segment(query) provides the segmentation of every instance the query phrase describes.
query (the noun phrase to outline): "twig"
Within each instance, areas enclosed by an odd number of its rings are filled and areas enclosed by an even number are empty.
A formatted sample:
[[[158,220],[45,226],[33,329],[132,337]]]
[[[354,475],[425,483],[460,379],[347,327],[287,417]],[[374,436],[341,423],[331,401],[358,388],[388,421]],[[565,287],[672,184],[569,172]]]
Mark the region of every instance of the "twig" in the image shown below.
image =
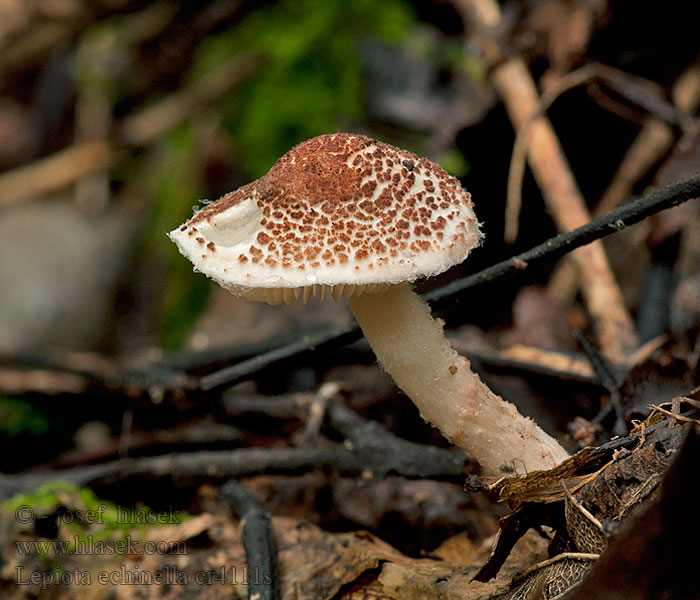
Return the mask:
[[[588,87],[589,95],[604,108],[624,119],[642,124],[647,116],[671,126],[677,126],[688,132],[693,129],[693,118],[689,111],[666,100],[661,86],[651,81],[637,77],[610,67],[604,67],[600,74],[600,82],[594,82]],[[604,91],[604,86],[625,100],[628,104],[623,103]]]
[[[594,383],[595,379],[590,365],[583,357],[563,352],[548,350],[520,344],[517,344],[499,351],[492,364],[505,366],[518,370],[554,377],[579,383]]]
[[[253,394],[240,394],[233,391],[223,392],[222,404],[227,415],[238,417],[242,415],[253,416],[263,416],[274,419],[301,419],[305,418],[313,401],[314,395],[310,393],[283,394],[272,396]]]
[[[599,342],[607,356],[620,361],[637,346],[637,342],[633,324],[609,264],[602,244],[596,243],[572,255],[577,265],[582,284],[583,295],[592,318]],[[528,147],[528,155],[531,168],[559,230],[569,231],[589,221],[590,217],[585,201],[577,185],[555,132],[546,117],[538,117],[532,126]],[[491,74],[491,83],[502,98],[514,128],[518,130],[537,112],[539,101],[537,89],[524,61],[517,56],[505,59],[492,51],[495,42],[489,36],[499,24],[500,18],[493,23],[483,21],[482,14],[500,15],[500,8],[495,0],[461,0],[467,20],[482,34],[484,51],[498,61]]]
[[[141,146],[151,143],[191,115],[201,105],[208,104],[224,96],[256,71],[262,64],[264,56],[250,52],[242,52],[187,87],[171,94],[163,100],[125,118],[120,125],[120,136],[124,143],[131,146]]]
[[[278,365],[292,358],[299,358],[314,353],[326,351],[330,349],[354,342],[361,337],[361,331],[357,325],[349,325],[344,327],[312,334],[290,344],[269,351],[237,364],[204,376],[199,379],[199,388],[203,391],[211,391],[228,387],[239,381],[249,378],[274,364]]]
[[[413,442],[400,438],[389,431],[376,421],[366,420],[340,402],[331,402],[328,407],[327,414],[328,425],[346,437],[345,446],[351,448],[357,455],[363,467],[362,474],[383,477],[391,471],[406,477],[417,478],[445,479],[460,478],[467,458],[462,450],[449,450]]]
[[[31,376],[32,371],[71,375],[84,380],[83,386],[91,385],[114,391],[118,390],[129,396],[137,396],[144,393],[149,394],[152,398],[161,397],[167,391],[183,392],[196,389],[196,379],[179,370],[171,369],[165,364],[158,362],[136,367],[132,365],[123,366],[92,353],[67,352],[59,353],[43,350],[12,352],[0,350],[0,367],[11,367],[18,373],[21,369],[27,373],[27,388],[11,390],[17,393],[43,391],[28,384],[37,383]],[[56,393],[76,393],[66,386],[69,380],[63,380],[63,387],[56,388]],[[5,380],[0,376],[0,392]]]
[[[621,119],[640,126],[643,124],[647,116],[641,109],[629,105],[616,98],[609,94],[599,82],[591,82],[586,89],[588,97],[600,107]]]
[[[338,444],[322,448],[298,449],[294,448],[272,449],[246,448],[229,451],[210,451],[172,454],[164,456],[133,459],[124,459],[102,464],[62,470],[37,471],[18,475],[0,475],[0,499],[20,493],[27,493],[50,481],[61,480],[80,486],[98,486],[123,485],[124,481],[134,478],[138,480],[166,478],[176,481],[186,480],[219,481],[259,474],[299,474],[313,469],[330,470],[358,475],[361,469],[352,453]]]
[[[538,117],[544,115],[558,97],[567,91],[584,84],[599,76],[600,72],[600,66],[596,64],[590,64],[569,73],[561,78],[553,88],[549,89],[541,96],[538,108],[518,130],[513,147],[509,169],[506,199],[504,239],[509,244],[513,244],[517,238],[519,226],[519,219],[522,202],[521,192],[526,163],[529,137],[532,127]]]
[[[89,141],[68,148],[48,157],[18,168],[0,175],[0,206],[32,198],[60,190],[68,186],[86,175],[103,169],[108,163],[110,156],[110,149],[105,141]]]
[[[674,410],[667,410],[661,405],[650,404],[648,408],[649,408],[652,413],[655,412],[662,414],[668,417],[673,420],[700,425],[700,420],[696,418],[687,417]],[[692,404],[696,409],[698,408],[696,404]],[[670,403],[663,403],[666,404],[672,404]]]
[[[424,299],[432,304],[436,310],[452,305],[467,291],[511,276],[520,275],[527,270],[557,259],[574,249],[626,228],[657,212],[675,206],[700,195],[700,173],[692,177],[659,189],[652,193],[629,203],[577,229],[557,236],[516,256],[496,264],[477,273],[458,280],[423,295]],[[318,333],[288,345],[267,352],[233,366],[199,378],[199,388],[203,390],[223,389],[257,374],[264,369],[291,359],[326,351],[357,340],[361,336],[359,327],[352,325]]]
[[[671,127],[658,119],[652,117],[647,119],[635,139],[629,147],[608,187],[593,212],[593,217],[598,217],[615,208],[631,195],[633,186],[645,176],[661,157],[667,153],[674,143],[674,134]],[[675,103],[683,112],[693,113],[700,101],[700,63],[696,62],[687,69],[673,85],[672,94]],[[548,294],[567,305],[576,291],[574,267],[567,261],[559,265],[553,274],[548,285]]]
[[[126,480],[170,479],[182,485],[204,481],[217,481],[261,474],[284,474],[295,475],[314,470],[326,471],[356,477],[369,472],[378,476],[394,473],[409,477],[460,482],[466,457],[462,451],[444,449],[411,442],[397,437],[384,429],[377,423],[365,420],[346,409],[331,406],[328,411],[330,423],[337,422],[339,428],[350,422],[349,437],[346,443],[325,445],[312,448],[245,448],[228,451],[203,451],[133,459],[124,459],[102,464],[62,470],[47,470],[15,475],[0,475],[0,499],[20,493],[27,493],[48,481],[62,480],[81,486],[123,486]]]
[[[627,101],[645,111],[654,118],[673,126],[682,126],[689,123],[691,117],[680,107],[669,102],[664,98],[663,93],[659,86],[648,81],[608,67],[603,71],[602,76],[603,83],[614,92],[618,94]]]
[[[326,408],[325,421],[325,431],[331,430],[345,438],[345,447],[361,455],[360,461],[364,466],[364,470],[380,477],[387,474],[387,465],[393,465],[391,469],[402,475],[409,477],[434,477],[428,474],[437,471],[455,472],[463,467],[465,459],[463,452],[458,450],[447,450],[416,443],[397,437],[377,422],[364,419],[341,402],[330,400]],[[307,418],[315,396],[304,394],[270,397],[256,397],[254,401],[245,397],[241,403],[234,397],[227,399],[227,409],[234,414],[246,413],[273,416],[279,418]]]
[[[596,350],[586,336],[582,332],[578,330],[574,332],[574,336],[582,348],[598,380],[602,386],[609,390],[614,389],[620,385],[619,377],[613,371],[613,369],[605,357]]]
[[[46,369],[21,369],[5,368],[0,365],[0,394],[15,394],[34,393],[48,395],[71,394],[85,394],[89,386],[88,381],[77,375]]]
[[[88,383],[111,382],[116,376],[116,369],[113,363],[95,354],[76,352],[64,352],[60,354],[50,351],[37,350],[31,351],[11,352],[0,348],[0,366],[5,367],[30,370],[51,371],[57,373],[64,373],[85,379]]]
[[[308,411],[307,418],[302,437],[304,445],[315,446],[318,442],[323,422],[326,415],[328,404],[340,391],[340,386],[334,382],[327,382],[322,385],[308,406]]]
[[[601,243],[595,243],[571,255],[577,263],[585,301],[592,318],[598,340],[606,355],[615,360],[621,360],[636,347],[637,343],[632,320],[627,311],[623,297],[618,287]],[[528,146],[529,162],[545,198],[548,207],[559,229],[565,231],[571,230],[589,221],[590,217],[583,197],[572,175],[568,163],[551,124],[542,116],[533,124]],[[523,61],[519,59],[512,59],[495,69],[492,78],[493,83],[501,95],[516,129],[520,128],[537,109],[538,97],[535,85]]]
[[[424,295],[424,299],[435,304],[439,307],[456,300],[459,295],[469,289],[511,276],[520,274],[529,269],[554,260],[578,248],[624,229],[654,214],[687,201],[700,195],[700,172],[691,177],[659,189],[612,211],[605,215],[571,231],[563,233],[516,256],[496,264],[473,275],[462,278]]]
[[[584,351],[590,362],[591,366],[596,374],[601,385],[607,389],[610,396],[610,403],[597,413],[592,422],[596,427],[600,427],[602,423],[614,409],[616,418],[612,430],[613,435],[625,435],[628,431],[625,422],[625,417],[621,401],[619,389],[621,384],[620,378],[614,372],[612,367],[603,355],[597,351],[586,337],[580,331],[576,331],[574,335]]]
[[[54,469],[69,468],[100,463],[125,457],[152,456],[166,452],[170,449],[177,448],[181,450],[209,449],[213,447],[222,447],[233,449],[242,445],[244,433],[232,425],[216,422],[206,418],[197,420],[190,420],[182,425],[174,425],[152,431],[131,431],[127,452],[122,453],[120,447],[121,437],[111,437],[97,447],[75,448],[61,453],[54,459],[42,465]]]
[[[220,489],[220,495],[230,506],[239,519],[248,570],[248,600],[276,600],[280,597],[277,555],[277,551],[270,520],[270,516],[265,506],[239,483],[235,480],[230,480]]]
[[[600,80],[658,118],[647,119],[648,130],[656,133],[656,126],[660,125],[664,133],[665,149],[669,148],[673,139],[673,133],[670,125],[680,125],[688,122],[688,115],[694,107],[690,105],[671,105],[657,94],[645,94],[644,81],[606,65],[591,63],[565,75],[541,95],[537,109],[518,130],[511,157],[508,180],[506,202],[504,240],[510,244],[514,243],[518,233],[519,217],[522,201],[521,194],[527,156],[529,135],[537,118],[545,114],[557,98],[567,91],[595,80]],[[687,87],[693,84],[692,70],[679,80],[678,84]],[[597,217],[616,207],[619,201],[611,205],[602,206],[593,214]],[[654,161],[658,159],[656,153]],[[655,141],[651,139],[644,142]]]

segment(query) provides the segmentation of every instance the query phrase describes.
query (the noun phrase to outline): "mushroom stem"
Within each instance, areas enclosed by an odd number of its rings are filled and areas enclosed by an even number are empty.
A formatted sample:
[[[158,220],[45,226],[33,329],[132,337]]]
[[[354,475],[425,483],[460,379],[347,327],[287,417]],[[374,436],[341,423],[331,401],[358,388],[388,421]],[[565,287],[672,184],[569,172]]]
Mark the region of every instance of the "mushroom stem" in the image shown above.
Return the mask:
[[[485,468],[497,474],[505,464],[518,472],[551,469],[569,456],[567,452],[532,420],[520,414],[515,406],[493,393],[470,368],[470,362],[454,350],[444,336],[442,322],[432,318],[429,306],[405,283],[378,293],[368,293],[348,299],[349,305],[383,368],[392,376],[395,382],[416,404],[423,419],[437,427],[449,441],[468,452]]]

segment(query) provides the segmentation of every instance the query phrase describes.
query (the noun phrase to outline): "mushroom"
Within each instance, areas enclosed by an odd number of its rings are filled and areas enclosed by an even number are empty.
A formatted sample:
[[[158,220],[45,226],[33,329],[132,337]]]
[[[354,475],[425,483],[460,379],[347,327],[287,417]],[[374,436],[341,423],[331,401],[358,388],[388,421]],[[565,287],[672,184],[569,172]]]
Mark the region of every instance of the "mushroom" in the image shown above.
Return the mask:
[[[531,419],[522,416],[515,407],[495,394],[471,371],[469,360],[457,354],[444,337],[442,322],[432,318],[429,308],[409,285],[418,278],[435,275],[462,261],[482,239],[470,197],[457,180],[429,160],[362,135],[339,133],[320,136],[299,144],[278,160],[265,176],[226,195],[201,210],[169,236],[196,268],[239,297],[276,304],[319,297],[345,298],[384,370],[416,405],[424,419],[438,428],[451,442],[467,451],[485,468],[496,473],[522,466],[528,471],[550,469],[569,456],[563,448]]]

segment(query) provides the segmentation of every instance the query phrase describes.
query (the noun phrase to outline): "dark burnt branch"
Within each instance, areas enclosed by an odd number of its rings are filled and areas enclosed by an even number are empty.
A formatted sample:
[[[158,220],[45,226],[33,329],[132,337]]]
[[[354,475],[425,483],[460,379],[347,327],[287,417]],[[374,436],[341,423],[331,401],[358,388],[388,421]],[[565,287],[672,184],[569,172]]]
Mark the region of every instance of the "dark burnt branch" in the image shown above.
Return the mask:
[[[610,363],[593,345],[590,341],[579,329],[574,332],[574,337],[581,346],[600,384],[607,389],[611,390],[619,387],[620,383],[620,377],[615,374]]]
[[[641,221],[647,217],[700,196],[700,172],[689,178],[661,188],[641,198],[632,201],[583,226],[566,233],[558,235],[529,250],[470,276],[457,280],[423,296],[428,301],[438,308],[454,302],[466,291],[507,277],[516,275],[526,270],[558,259],[577,248],[622,230]]]
[[[277,551],[270,520],[269,513],[263,504],[243,486],[235,480],[229,480],[220,490],[221,498],[227,502],[239,519],[248,570],[248,598],[262,600],[276,600],[280,597],[279,588],[279,580],[277,564]]]
[[[269,351],[239,363],[204,376],[199,379],[199,388],[203,391],[211,391],[228,387],[237,382],[249,378],[274,364],[280,364],[292,358],[297,360],[318,352],[324,352],[353,342],[361,337],[361,332],[357,324],[316,333],[306,336],[295,342]]]
[[[77,358],[78,354],[65,353],[60,355],[55,352],[42,350],[32,350],[13,352],[0,350],[0,366],[27,370],[34,369],[68,374],[85,379],[87,383],[110,385],[115,384],[115,369],[104,364],[108,361],[92,360],[84,354]]]
[[[615,372],[611,364],[591,343],[581,331],[576,331],[574,335],[584,351],[601,385],[606,388],[610,396],[610,402],[602,408],[593,420],[593,424],[598,428],[613,410],[616,418],[612,430],[615,436],[625,435],[627,431],[624,412],[622,405],[619,391],[622,380]]]
[[[229,451],[204,451],[134,459],[125,459],[103,464],[63,470],[40,471],[15,475],[0,475],[0,499],[19,493],[27,493],[45,483],[55,480],[62,480],[81,486],[118,487],[126,481],[163,479],[172,481],[183,487],[209,481],[218,481],[262,474],[276,474],[297,475],[311,471],[321,471],[354,477],[362,475],[382,476],[392,473],[410,477],[458,482],[462,480],[466,457],[462,451],[437,448],[403,440],[386,431],[377,423],[366,421],[348,409],[335,406],[329,408],[327,417],[331,427],[348,432],[346,443],[327,443],[314,448],[246,448]]]
[[[681,110],[672,103],[666,100],[660,93],[652,91],[647,81],[610,67],[602,66],[599,75],[603,84],[628,102],[644,110],[657,119],[673,126],[681,126],[687,117],[682,114]]]
[[[398,437],[386,429],[378,422],[365,419],[341,402],[330,400],[326,408],[323,431],[332,437],[341,436],[366,466],[365,471],[371,471],[374,475],[382,476],[388,473],[387,468],[407,477],[421,477],[421,473],[433,473],[437,470],[443,473],[436,478],[441,478],[443,474],[456,473],[463,469],[466,457],[462,451],[442,449],[412,442]],[[291,394],[271,397],[257,396],[224,396],[224,404],[229,415],[247,414],[277,418],[297,418],[303,420],[307,418],[314,396],[303,394]],[[384,455],[378,460],[379,454]]]
[[[459,353],[467,357],[472,363],[496,372],[514,373],[522,377],[543,376],[549,379],[594,388],[600,387],[599,381],[594,375],[583,372],[577,368],[578,363],[587,359],[569,352],[560,352],[544,350],[537,348],[527,348],[534,352],[528,356],[514,355],[506,351],[482,350],[476,345],[464,341],[458,337],[448,336],[451,344]],[[561,366],[552,360],[552,356],[569,358],[573,364],[569,366]]]
[[[54,375],[67,375],[72,379],[52,380],[63,384],[55,386],[51,393],[74,393],[73,389],[77,385],[110,391],[118,391],[128,396],[138,396],[142,394],[161,395],[167,391],[185,391],[197,389],[198,380],[184,372],[171,367],[164,361],[127,365],[93,354],[34,350],[11,353],[0,350],[0,370],[9,373],[25,373],[28,383],[24,389],[10,390],[17,393],[32,392],[41,392],[41,386],[31,385],[40,377],[46,373]],[[0,380],[0,392],[8,390],[2,387],[4,381]]]
[[[432,304],[435,310],[439,310],[459,300],[465,292],[523,272],[553,261],[580,247],[624,229],[653,214],[700,196],[700,173],[692,177],[664,187],[644,197],[634,200],[579,228],[557,236],[529,250],[474,274],[458,280],[423,295],[424,299]],[[288,345],[269,351],[250,359],[200,378],[199,383],[200,389],[207,391],[228,387],[242,380],[250,378],[273,365],[336,348],[359,339],[361,334],[357,326],[346,327],[315,334]]]
[[[339,401],[330,401],[326,409],[323,431],[332,437],[342,436],[346,441],[346,446],[358,455],[360,462],[366,464],[365,471],[370,471],[377,476],[386,475],[391,470],[407,477],[421,477],[442,478],[462,471],[466,458],[462,451],[448,450],[416,443],[397,437],[377,422],[365,419]],[[245,414],[265,416],[275,418],[297,418],[302,420],[306,418],[313,399],[313,395],[292,394],[272,397],[256,396],[225,396],[224,401],[227,412],[233,415]],[[430,473],[434,475],[420,475]]]
[[[124,459],[104,464],[64,470],[55,470],[15,475],[0,476],[0,498],[30,491],[47,482],[55,480],[67,481],[80,486],[115,486],[126,480],[153,479],[169,479],[183,486],[206,481],[218,481],[260,474],[298,474],[313,470],[328,470],[357,475],[362,469],[354,454],[338,443],[327,447],[306,449],[286,448],[278,449],[245,448],[231,451],[204,451],[134,459]]]
[[[225,392],[222,396],[222,404],[227,415],[237,417],[243,415],[276,419],[297,419],[301,420],[306,418],[313,395],[309,394],[282,394],[273,396],[254,394],[241,394],[233,392]]]
[[[462,450],[449,450],[408,441],[398,437],[382,427],[378,422],[364,419],[341,403],[332,401],[327,408],[327,421],[331,428],[346,436],[346,441],[351,443],[353,450],[364,465],[363,474],[369,473],[381,477],[388,474],[390,470],[407,477],[423,478],[422,473],[433,473],[428,478],[439,479],[451,478],[459,472],[458,481],[464,470],[464,465],[467,458]]]

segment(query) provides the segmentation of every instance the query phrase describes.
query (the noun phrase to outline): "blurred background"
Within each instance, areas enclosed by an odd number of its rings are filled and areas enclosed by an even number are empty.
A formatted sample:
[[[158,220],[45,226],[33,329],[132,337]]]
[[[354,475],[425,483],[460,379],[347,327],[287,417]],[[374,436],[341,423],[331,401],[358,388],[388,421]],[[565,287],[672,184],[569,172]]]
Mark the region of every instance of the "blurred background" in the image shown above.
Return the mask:
[[[461,180],[473,196],[488,239],[459,272],[474,271],[540,242],[556,232],[531,176],[525,177],[520,232],[514,246],[503,243],[506,184],[514,134],[505,111],[488,82],[490,64],[465,22],[465,4],[459,0],[215,0],[193,3],[159,0],[0,0],[0,350],[5,365],[49,364],[53,359],[108,373],[116,361],[137,365],[167,354],[258,343],[275,334],[297,334],[318,327],[349,322],[346,307],[329,302],[313,307],[274,308],[236,300],[196,273],[165,235],[202,205],[264,174],[276,159],[301,140],[332,131],[361,132],[432,158]],[[698,2],[632,3],[609,0],[511,0],[502,4],[501,38],[506,48],[525,57],[536,80],[545,87],[586,62],[601,62],[645,81],[652,96],[669,102],[675,81],[699,59]],[[0,470],[13,471],[50,459],[36,447],[49,442],[53,456],[118,438],[131,425],[121,393],[88,395],[69,381],[32,379],[6,367],[0,399],[0,445],[4,450]],[[572,89],[555,102],[549,113],[582,191],[592,208],[600,199],[653,107],[630,101],[628,93],[584,87]],[[455,324],[504,330],[531,321],[543,298],[539,291],[517,301],[518,285],[505,283],[496,287],[487,301],[474,301],[477,317],[469,317],[463,303],[450,318]],[[629,305],[636,310],[651,254],[644,235],[610,253]],[[585,313],[573,303],[560,318],[567,333],[550,342],[573,346],[566,324],[587,328]],[[632,194],[651,186],[669,153],[660,155],[629,187]],[[665,176],[667,181],[697,169],[697,144],[683,147],[686,164]],[[687,245],[679,277],[697,276],[698,249]],[[689,327],[693,328],[696,277],[688,286]],[[158,412],[136,420],[145,429],[165,417]],[[550,271],[542,271],[530,283],[546,284]],[[675,124],[674,140],[684,132]]]

